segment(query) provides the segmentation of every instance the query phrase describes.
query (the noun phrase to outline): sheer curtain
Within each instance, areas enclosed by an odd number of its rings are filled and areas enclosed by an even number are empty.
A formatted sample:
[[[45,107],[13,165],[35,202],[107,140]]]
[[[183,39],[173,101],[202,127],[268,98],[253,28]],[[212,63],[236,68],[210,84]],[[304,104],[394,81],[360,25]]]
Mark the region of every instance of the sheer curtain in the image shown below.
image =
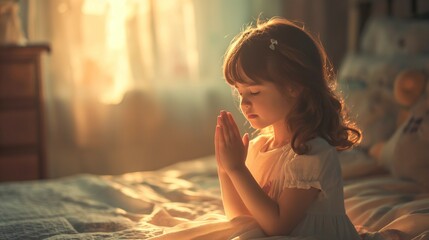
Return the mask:
[[[155,169],[182,160],[213,154],[213,131],[218,111],[223,108],[234,112],[240,122],[244,122],[237,110],[228,88],[222,79],[221,66],[223,53],[234,35],[241,30],[244,24],[255,19],[261,11],[267,17],[281,13],[280,1],[274,1],[268,6],[261,0],[219,0],[213,1],[191,0],[48,0],[44,1],[28,0],[29,5],[28,24],[28,41],[48,41],[53,49],[46,62],[45,83],[46,115],[49,175],[55,177],[85,172],[100,174],[116,174],[125,172]]]

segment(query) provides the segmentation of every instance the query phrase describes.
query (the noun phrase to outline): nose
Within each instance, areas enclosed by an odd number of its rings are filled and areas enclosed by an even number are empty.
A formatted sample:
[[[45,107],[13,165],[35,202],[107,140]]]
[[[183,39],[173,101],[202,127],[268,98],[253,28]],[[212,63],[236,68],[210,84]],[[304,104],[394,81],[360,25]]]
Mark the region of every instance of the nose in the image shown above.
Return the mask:
[[[242,109],[248,109],[251,105],[251,103],[247,97],[243,96],[242,96],[240,100],[240,105]]]

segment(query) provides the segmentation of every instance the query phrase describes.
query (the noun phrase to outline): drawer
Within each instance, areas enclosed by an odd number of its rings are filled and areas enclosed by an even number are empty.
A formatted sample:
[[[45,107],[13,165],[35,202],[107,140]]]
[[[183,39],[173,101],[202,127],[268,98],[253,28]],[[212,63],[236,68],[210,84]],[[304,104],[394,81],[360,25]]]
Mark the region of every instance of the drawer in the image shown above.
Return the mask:
[[[14,110],[0,111],[0,146],[4,147],[18,145],[34,145],[38,143],[38,120],[36,110],[32,109],[24,109],[22,110]]]
[[[30,61],[24,61],[22,62],[4,62],[0,63],[0,99],[5,98],[14,98],[31,97],[35,97],[37,93],[36,76],[36,71],[35,64]]]
[[[28,154],[6,155],[0,155],[0,181],[8,181],[29,180],[39,179],[39,164],[38,158],[36,154],[32,154]]]

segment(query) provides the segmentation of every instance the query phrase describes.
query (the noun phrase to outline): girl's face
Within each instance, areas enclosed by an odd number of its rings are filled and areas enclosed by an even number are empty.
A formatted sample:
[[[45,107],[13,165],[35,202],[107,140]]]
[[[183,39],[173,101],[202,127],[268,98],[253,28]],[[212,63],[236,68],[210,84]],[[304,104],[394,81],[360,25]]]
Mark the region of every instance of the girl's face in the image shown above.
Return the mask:
[[[286,121],[286,117],[293,103],[292,102],[293,98],[290,96],[286,96],[285,91],[281,92],[277,86],[271,82],[265,81],[258,83],[249,80],[244,83],[236,83],[236,88],[240,96],[240,107],[242,112],[253,128],[257,129],[261,129],[272,125],[274,128],[279,127],[285,127]]]

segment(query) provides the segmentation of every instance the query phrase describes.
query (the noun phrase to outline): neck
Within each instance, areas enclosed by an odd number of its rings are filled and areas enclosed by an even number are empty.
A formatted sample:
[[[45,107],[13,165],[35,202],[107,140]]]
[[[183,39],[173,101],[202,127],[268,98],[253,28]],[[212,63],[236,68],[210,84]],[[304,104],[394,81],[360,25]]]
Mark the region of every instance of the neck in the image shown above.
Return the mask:
[[[290,143],[291,137],[290,131],[289,131],[287,126],[284,124],[280,124],[282,125],[276,125],[278,126],[273,125],[273,129],[274,133],[273,140],[270,147],[275,148],[281,147],[289,143]]]

